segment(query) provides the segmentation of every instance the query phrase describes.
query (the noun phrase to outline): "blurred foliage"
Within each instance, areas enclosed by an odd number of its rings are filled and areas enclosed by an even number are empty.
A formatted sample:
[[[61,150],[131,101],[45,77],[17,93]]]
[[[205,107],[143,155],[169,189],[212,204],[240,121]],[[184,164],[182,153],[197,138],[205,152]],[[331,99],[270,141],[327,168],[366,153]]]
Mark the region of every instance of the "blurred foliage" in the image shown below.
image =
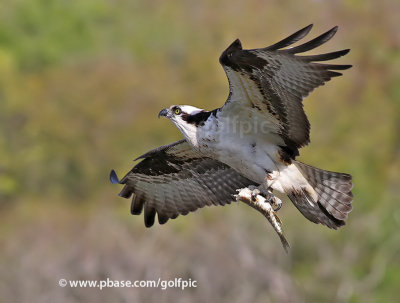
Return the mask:
[[[13,0],[0,2],[0,216],[2,223],[0,229],[0,302],[29,302],[114,301],[168,301],[275,302],[387,302],[397,297],[400,280],[399,234],[400,218],[400,32],[398,27],[399,1],[305,1],[301,5],[296,1],[214,1],[30,0]],[[208,208],[148,230],[144,228],[142,218],[129,216],[129,202],[116,196],[118,188],[108,183],[109,168],[124,172],[131,168],[131,160],[149,149],[182,138],[169,121],[155,119],[159,110],[171,104],[189,104],[208,109],[221,106],[227,95],[227,81],[217,58],[230,42],[240,36],[245,48],[255,48],[273,43],[309,23],[316,23],[311,36],[339,24],[339,33],[321,51],[351,48],[351,53],[338,61],[355,65],[345,75],[316,90],[304,103],[312,125],[310,145],[302,150],[301,160],[325,169],[349,172],[354,176],[354,209],[345,227],[336,232],[307,222],[288,201],[280,212],[292,249],[290,255],[285,255],[278,240],[261,216],[243,205],[220,208]],[[106,290],[61,288],[57,286],[59,278],[80,279],[156,279],[160,276],[165,279],[181,276],[198,280],[198,288],[189,290],[110,289]]]

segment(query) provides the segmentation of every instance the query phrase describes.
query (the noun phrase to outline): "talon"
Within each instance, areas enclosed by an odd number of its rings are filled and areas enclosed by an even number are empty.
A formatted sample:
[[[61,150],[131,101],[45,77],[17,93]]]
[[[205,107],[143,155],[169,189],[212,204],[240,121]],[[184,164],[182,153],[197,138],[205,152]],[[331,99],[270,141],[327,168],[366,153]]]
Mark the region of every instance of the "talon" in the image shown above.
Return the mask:
[[[281,209],[282,205],[282,201],[278,198],[274,196],[271,200],[271,202],[270,202],[272,205],[275,212],[279,211]]]
[[[254,187],[255,188],[250,188],[251,192],[251,198],[254,203],[256,201],[256,197],[261,194],[261,192],[258,188]]]
[[[264,197],[267,201],[269,203],[273,200],[275,196],[273,194],[269,189],[264,189],[262,188],[260,192],[260,195]]]

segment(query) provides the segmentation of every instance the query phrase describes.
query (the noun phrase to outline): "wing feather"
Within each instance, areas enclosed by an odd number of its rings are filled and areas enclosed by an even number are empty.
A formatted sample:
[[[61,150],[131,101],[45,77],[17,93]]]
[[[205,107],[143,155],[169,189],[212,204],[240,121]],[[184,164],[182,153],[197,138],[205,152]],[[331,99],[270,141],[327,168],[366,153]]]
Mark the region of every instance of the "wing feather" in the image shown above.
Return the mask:
[[[284,50],[282,51],[292,54],[300,53],[308,51],[317,47],[325,43],[331,39],[336,33],[338,29],[337,25],[331,29],[317,37],[305,43],[295,47]]]
[[[335,59],[341,57],[345,55],[351,50],[347,49],[344,49],[346,50],[342,50],[328,53],[316,55],[304,56],[299,56],[297,57],[302,59],[302,60],[310,62],[315,61],[325,61]]]
[[[306,36],[310,31],[313,26],[312,24],[311,24],[298,31],[286,38],[268,47],[264,48],[265,50],[274,51],[288,46],[295,43]]]
[[[224,69],[228,78],[230,91],[227,101],[219,111],[220,115],[228,116],[233,113],[239,121],[244,120],[249,121],[249,111],[252,117],[256,116],[269,122],[269,128],[263,128],[265,134],[271,140],[271,134],[281,138],[272,142],[284,147],[291,158],[295,158],[298,154],[298,148],[309,144],[310,125],[303,108],[302,100],[317,87],[322,85],[333,77],[343,75],[338,70],[348,69],[352,65],[328,64],[317,63],[321,61],[325,61],[338,58],[348,53],[348,49],[323,54],[307,56],[299,56],[295,54],[311,50],[329,41],[337,31],[337,26],[307,42],[291,48],[283,49],[305,37],[311,29],[311,24],[277,43],[265,48],[244,50],[239,39],[235,40],[221,55],[220,62]]]
[[[231,203],[232,197],[236,189],[250,185],[258,185],[243,176],[227,165],[197,153],[191,147],[184,139],[172,144],[160,147],[149,152],[138,158],[142,160],[123,178],[119,180],[115,172],[111,171],[110,180],[114,183],[125,184],[119,195],[125,198],[130,198],[133,194],[131,209],[131,213],[135,215],[141,214],[144,208],[144,224],[148,227],[154,225],[156,213],[159,223],[164,224],[170,219],[176,218],[180,214],[185,215],[190,212],[208,205],[223,205]]]

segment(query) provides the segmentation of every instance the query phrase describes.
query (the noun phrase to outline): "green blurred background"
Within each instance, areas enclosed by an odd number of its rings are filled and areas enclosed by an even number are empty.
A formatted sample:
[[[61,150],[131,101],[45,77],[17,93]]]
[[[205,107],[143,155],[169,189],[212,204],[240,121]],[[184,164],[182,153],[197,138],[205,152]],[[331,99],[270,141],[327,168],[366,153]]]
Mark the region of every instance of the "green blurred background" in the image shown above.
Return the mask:
[[[389,302],[398,297],[400,281],[400,67],[399,1],[256,1],[214,1],[10,0],[0,2],[0,302],[187,302]],[[224,104],[227,94],[227,79],[217,60],[220,54],[235,38],[240,38],[245,48],[268,46],[310,23],[315,23],[311,38],[339,24],[339,31],[334,39],[317,51],[322,52],[351,48],[350,54],[336,61],[355,66],[316,91],[304,102],[312,127],[310,145],[302,150],[300,160],[325,169],[351,173],[354,177],[354,208],[345,227],[336,232],[307,221],[287,200],[280,212],[286,234],[292,247],[289,255],[285,254],[275,233],[260,214],[242,204],[204,209],[150,229],[144,228],[143,217],[130,216],[130,201],[115,196],[121,188],[108,182],[109,170],[114,167],[121,176],[133,166],[132,159],[154,147],[169,143],[182,137],[169,121],[157,118],[157,111],[172,104],[189,104],[211,110]],[[198,280],[198,287],[184,290],[176,289],[115,288],[103,289],[58,287],[58,279],[107,279],[116,280],[165,279],[180,278]]]

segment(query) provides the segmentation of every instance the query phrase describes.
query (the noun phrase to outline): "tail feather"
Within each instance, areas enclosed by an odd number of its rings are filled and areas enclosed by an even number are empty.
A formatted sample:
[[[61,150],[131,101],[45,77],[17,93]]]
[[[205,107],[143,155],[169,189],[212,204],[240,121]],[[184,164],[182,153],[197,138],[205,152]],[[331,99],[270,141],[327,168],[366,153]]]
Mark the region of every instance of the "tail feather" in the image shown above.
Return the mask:
[[[348,214],[352,209],[353,195],[351,191],[353,186],[352,181],[352,176],[348,174],[328,171],[324,170],[296,161],[294,163],[308,182],[311,185],[318,196],[318,201],[312,201],[318,205],[318,209],[314,209],[311,203],[306,203],[313,200],[307,192],[297,192],[297,194],[288,195],[289,197],[299,210],[309,219],[314,222],[323,224],[335,229],[345,224]]]

